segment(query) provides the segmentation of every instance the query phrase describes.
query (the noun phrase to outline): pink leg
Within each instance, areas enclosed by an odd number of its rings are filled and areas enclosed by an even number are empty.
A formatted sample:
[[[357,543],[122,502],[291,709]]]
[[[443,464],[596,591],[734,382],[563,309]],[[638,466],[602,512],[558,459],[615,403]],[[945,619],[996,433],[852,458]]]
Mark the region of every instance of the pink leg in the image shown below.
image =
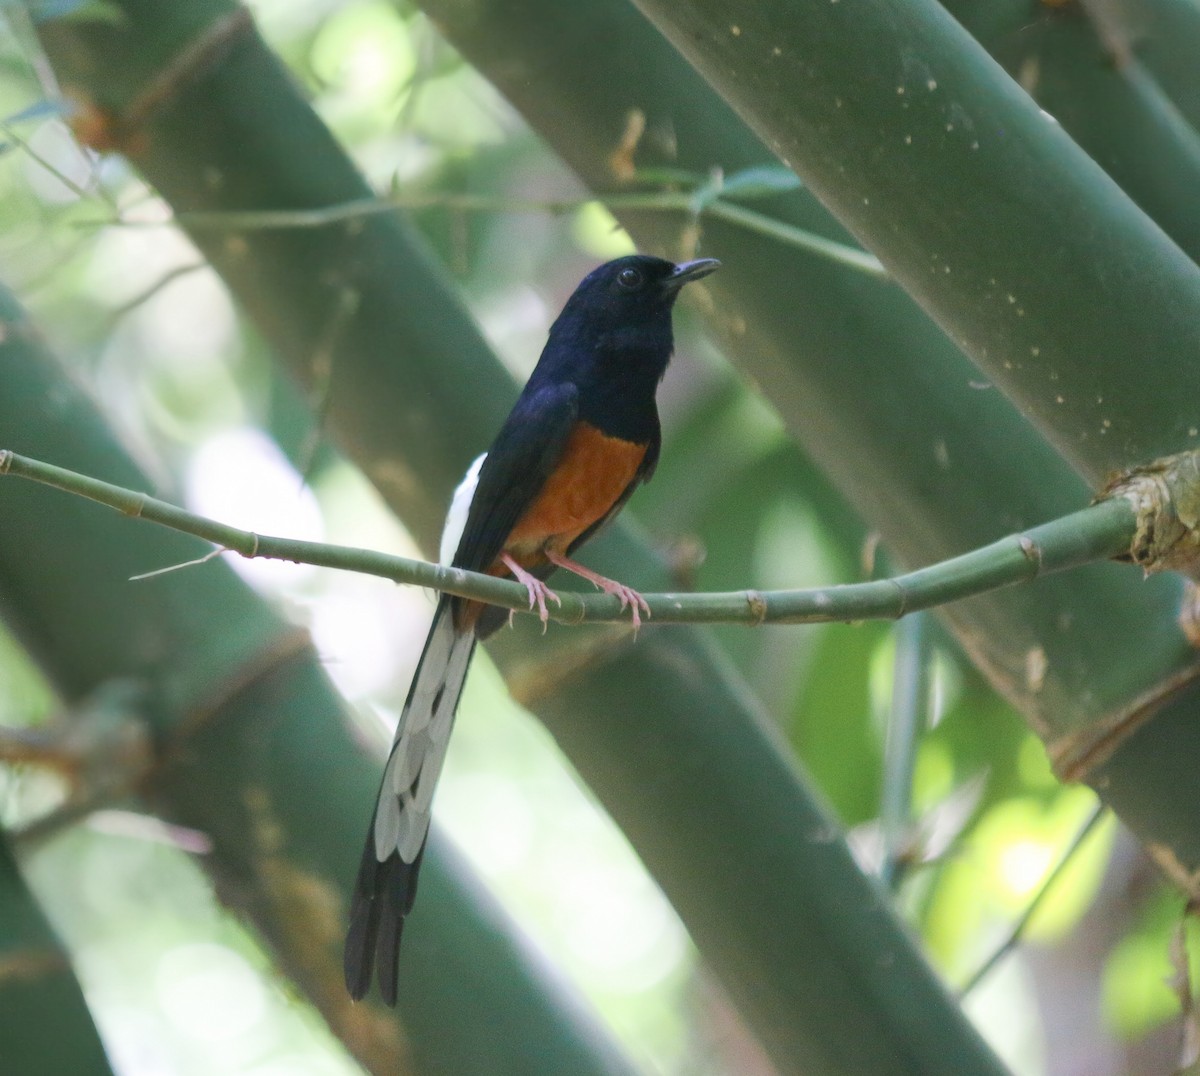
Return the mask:
[[[529,606],[531,610],[536,606],[538,610],[539,617],[544,627],[548,620],[548,612],[545,601],[549,599],[561,605],[559,597],[540,580],[528,572],[507,553],[502,553],[500,557],[501,562],[511,571],[515,579],[527,588],[529,599]]]
[[[641,626],[641,611],[649,618],[651,614],[650,609],[643,596],[632,588],[603,576],[566,557],[550,552],[546,558],[554,565],[578,575],[591,583],[604,592],[618,597],[622,608],[631,607],[632,623],[635,633]]]

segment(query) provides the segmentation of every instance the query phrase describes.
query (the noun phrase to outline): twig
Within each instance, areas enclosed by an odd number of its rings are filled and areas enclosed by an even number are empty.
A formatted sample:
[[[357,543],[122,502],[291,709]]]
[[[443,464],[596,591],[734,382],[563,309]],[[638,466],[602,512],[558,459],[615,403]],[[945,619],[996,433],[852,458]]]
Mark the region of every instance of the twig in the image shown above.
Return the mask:
[[[147,580],[188,568],[202,565],[220,556],[226,550],[218,547],[199,557],[183,562],[166,566],[130,576],[129,581],[138,582]]]
[[[1076,835],[1025,910],[1013,926],[1004,943],[993,952],[967,981],[959,992],[960,1000],[968,996],[1002,959],[1018,945],[1029,923],[1040,907],[1051,890],[1107,811],[1103,803],[1097,803],[1089,817]]]
[[[747,591],[700,594],[664,593],[644,595],[655,623],[808,623],[900,618],[906,614],[1128,552],[1137,525],[1133,506],[1125,496],[1117,496],[1056,520],[935,565],[889,579],[803,590]],[[143,518],[195,536],[247,557],[261,557],[360,572],[407,584],[422,586],[520,611],[528,609],[527,589],[513,581],[368,550],[259,535],[198,516],[164,501],[0,449],[0,473],[31,479],[96,501],[131,516]],[[550,617],[563,623],[614,622],[628,619],[616,597],[562,591],[562,606],[551,606]]]
[[[902,880],[904,864],[910,858],[912,786],[916,751],[920,735],[927,722],[930,691],[932,654],[926,613],[918,613],[901,621],[895,630],[895,654],[891,712],[886,738],[880,818],[883,841],[880,878],[884,885],[894,889]]]
[[[334,373],[333,364],[340,339],[353,320],[361,301],[361,293],[356,289],[345,286],[339,289],[332,311],[318,337],[310,365],[313,386],[309,395],[314,424],[300,449],[297,467],[305,482],[309,481],[327,420]]]
[[[89,196],[89,192],[45,157],[32,148],[28,141],[16,133],[12,126],[8,122],[0,121],[0,129],[6,137],[32,160],[66,187],[80,199],[85,201]]]
[[[566,213],[597,200],[611,210],[657,210],[709,216],[755,231],[876,277],[887,278],[889,274],[872,254],[828,239],[721,198],[707,197],[698,201],[695,190],[600,194],[582,198],[526,200],[482,194],[393,192],[386,197],[369,197],[311,209],[226,211],[181,211],[172,221],[191,231],[229,230],[238,232],[322,227],[401,209],[443,208],[461,212]],[[82,226],[158,227],[172,222],[120,217],[78,223]]]
[[[171,284],[185,276],[208,267],[208,262],[193,262],[177,266],[165,272],[140,292],[111,310],[105,315],[105,333],[110,332],[120,320],[153,298]]]

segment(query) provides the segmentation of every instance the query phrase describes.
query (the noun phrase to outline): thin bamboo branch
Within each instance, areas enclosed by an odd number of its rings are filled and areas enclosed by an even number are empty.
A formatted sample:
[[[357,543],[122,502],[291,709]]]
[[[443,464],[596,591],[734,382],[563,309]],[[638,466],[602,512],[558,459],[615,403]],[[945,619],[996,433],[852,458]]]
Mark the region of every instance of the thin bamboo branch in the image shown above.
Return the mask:
[[[984,962],[967,981],[959,991],[960,999],[968,996],[1002,959],[1018,945],[1029,923],[1063,873],[1097,825],[1105,817],[1106,809],[1104,803],[1098,803],[1028,905],[1022,914],[1013,925],[1006,939]]]
[[[929,624],[926,615],[918,613],[900,624],[894,633],[896,649],[891,710],[886,742],[880,816],[883,846],[879,880],[893,890],[902,882],[911,825],[912,786],[917,746],[927,719],[930,697],[932,653]]]
[[[114,329],[119,321],[154,298],[177,280],[208,267],[206,262],[198,261],[176,266],[160,275],[157,279],[133,296],[112,309],[107,313],[100,331],[106,335]]]
[[[884,280],[889,275],[875,256],[718,197],[704,196],[703,191],[657,191],[550,199],[523,199],[480,194],[438,192],[420,193],[396,192],[383,197],[362,198],[316,208],[236,211],[183,211],[166,220],[120,216],[79,222],[79,226],[161,227],[173,222],[190,230],[213,231],[267,231],[322,227],[401,209],[443,208],[459,212],[566,213],[598,201],[611,210],[652,210],[681,212],[721,220],[767,236]]]
[[[670,592],[644,595],[652,617],[659,623],[816,623],[899,618],[910,613],[1088,563],[1128,553],[1138,523],[1132,503],[1121,495],[954,558],[889,579],[808,589],[687,594]],[[524,586],[491,576],[369,550],[262,535],[202,517],[156,498],[0,449],[0,474],[26,478],[90,499],[124,513],[192,535],[248,558],[274,559],[364,573],[484,601],[518,611],[527,611],[529,600]],[[628,619],[616,597],[562,591],[561,606],[552,605],[548,615],[561,623],[610,622]]]

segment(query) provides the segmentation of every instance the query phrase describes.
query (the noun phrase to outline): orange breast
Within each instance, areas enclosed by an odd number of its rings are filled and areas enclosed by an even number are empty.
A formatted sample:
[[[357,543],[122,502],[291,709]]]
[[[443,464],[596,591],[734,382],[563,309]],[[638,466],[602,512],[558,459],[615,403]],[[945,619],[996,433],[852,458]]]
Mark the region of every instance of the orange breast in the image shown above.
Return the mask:
[[[608,436],[589,424],[580,421],[570,436],[562,458],[540,493],[515,526],[505,548],[520,564],[531,566],[544,562],[544,553],[547,549],[563,555],[575,539],[607,514],[632,481],[645,456],[647,446]]]

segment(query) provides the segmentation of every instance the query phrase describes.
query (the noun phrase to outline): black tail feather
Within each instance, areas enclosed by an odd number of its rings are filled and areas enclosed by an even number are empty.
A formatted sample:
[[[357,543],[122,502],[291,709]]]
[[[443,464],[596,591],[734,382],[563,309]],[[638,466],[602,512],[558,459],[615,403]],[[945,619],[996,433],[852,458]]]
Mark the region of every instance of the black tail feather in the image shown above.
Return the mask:
[[[394,908],[386,908],[382,915],[376,942],[376,967],[381,999],[389,1006],[394,1007],[397,1001],[399,968],[399,952],[405,918]]]
[[[350,921],[344,949],[344,973],[347,990],[354,1000],[361,1000],[369,990],[373,971],[376,971],[381,997],[387,1005],[395,1006],[398,994],[398,959],[405,918],[412,910],[416,895],[419,870],[425,846],[412,864],[405,863],[396,852],[383,862],[376,860],[373,831],[368,836],[351,904]]]
[[[356,890],[352,900],[351,916],[344,949],[344,973],[347,990],[354,1000],[362,1000],[369,988],[374,959],[374,938],[378,930],[379,906],[377,901],[362,898]]]

